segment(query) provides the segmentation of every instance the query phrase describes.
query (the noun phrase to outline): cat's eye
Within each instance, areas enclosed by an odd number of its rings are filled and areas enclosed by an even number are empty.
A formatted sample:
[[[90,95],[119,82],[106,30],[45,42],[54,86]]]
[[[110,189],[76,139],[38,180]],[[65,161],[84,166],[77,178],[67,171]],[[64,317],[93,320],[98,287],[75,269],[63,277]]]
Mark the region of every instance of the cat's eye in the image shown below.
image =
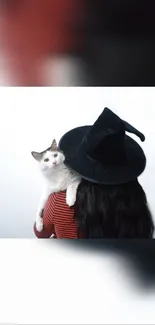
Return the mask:
[[[59,154],[54,154],[54,158],[56,158],[58,155]]]
[[[45,161],[43,162],[48,162],[50,160],[47,158],[43,160]]]

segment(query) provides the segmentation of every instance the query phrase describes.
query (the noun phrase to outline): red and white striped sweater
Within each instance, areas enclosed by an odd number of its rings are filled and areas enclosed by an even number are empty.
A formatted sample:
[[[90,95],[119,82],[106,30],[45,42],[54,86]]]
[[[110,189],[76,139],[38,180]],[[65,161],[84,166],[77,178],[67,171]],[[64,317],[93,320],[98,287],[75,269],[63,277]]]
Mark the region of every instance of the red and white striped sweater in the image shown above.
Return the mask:
[[[35,225],[34,226],[34,231],[35,235],[39,238],[50,238],[53,233],[55,234],[56,238],[69,238],[74,239],[78,238],[77,230],[77,226],[75,221],[73,217],[74,215],[74,209],[73,207],[69,207],[66,203],[66,192],[61,192],[50,195],[44,209],[43,218],[44,229],[40,232],[37,231]]]

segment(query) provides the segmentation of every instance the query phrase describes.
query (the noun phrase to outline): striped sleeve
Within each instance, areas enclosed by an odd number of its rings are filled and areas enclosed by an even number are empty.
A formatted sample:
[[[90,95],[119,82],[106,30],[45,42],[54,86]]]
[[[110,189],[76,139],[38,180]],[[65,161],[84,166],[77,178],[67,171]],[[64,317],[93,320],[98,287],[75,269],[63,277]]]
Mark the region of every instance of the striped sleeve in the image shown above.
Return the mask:
[[[60,192],[55,194],[55,205],[53,213],[53,221],[56,234],[57,238],[70,238],[68,239],[74,238],[78,238],[77,230],[77,226],[74,217],[74,207],[69,207],[66,202],[66,192]]]
[[[52,196],[51,194],[47,201],[44,209],[43,216],[43,230],[40,232],[38,232],[36,228],[36,224],[34,224],[34,228],[33,229],[36,236],[36,237],[41,238],[50,238],[52,234],[55,234],[55,231],[53,221],[53,214],[55,202],[55,195],[53,194]]]
[[[43,218],[44,229],[43,229],[42,233],[39,233],[39,238],[49,238],[52,234],[53,233],[55,234],[56,238],[67,238],[69,239],[74,238],[78,238],[77,230],[77,226],[74,217],[74,207],[69,207],[66,203],[66,192],[64,191],[65,192],[54,193],[50,195],[44,209]]]

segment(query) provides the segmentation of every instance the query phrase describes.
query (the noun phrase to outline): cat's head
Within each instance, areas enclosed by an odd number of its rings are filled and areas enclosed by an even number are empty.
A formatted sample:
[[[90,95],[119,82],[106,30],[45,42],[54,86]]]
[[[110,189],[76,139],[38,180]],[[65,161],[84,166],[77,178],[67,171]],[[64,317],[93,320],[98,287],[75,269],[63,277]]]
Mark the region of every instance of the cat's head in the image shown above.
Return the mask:
[[[62,152],[60,152],[57,146],[56,140],[53,140],[51,147],[50,147],[44,151],[39,153],[39,152],[32,151],[31,153],[34,158],[39,162],[39,166],[42,172],[50,171],[54,169],[58,166],[62,164],[64,162],[65,158],[65,157]]]

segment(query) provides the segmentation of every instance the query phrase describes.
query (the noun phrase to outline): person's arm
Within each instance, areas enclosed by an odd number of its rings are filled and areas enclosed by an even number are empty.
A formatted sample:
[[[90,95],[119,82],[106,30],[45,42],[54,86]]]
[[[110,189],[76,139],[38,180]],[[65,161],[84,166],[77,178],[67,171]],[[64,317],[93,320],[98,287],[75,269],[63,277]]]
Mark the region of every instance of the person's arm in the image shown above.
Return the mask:
[[[46,203],[43,214],[43,230],[40,232],[37,231],[35,225],[34,226],[34,231],[35,235],[39,238],[49,238],[54,234],[56,238],[78,238],[77,231],[77,226],[75,221],[73,217],[74,215],[74,208],[69,206],[66,202],[66,191],[61,191],[63,192],[54,193],[50,195]]]
[[[46,227],[45,229],[45,226],[41,232],[37,231],[36,226],[36,224],[34,224],[34,228],[33,229],[35,234],[37,238],[43,238],[41,239],[46,238],[50,238],[54,232],[54,226]]]
[[[37,231],[36,226],[36,224],[35,223],[33,229],[35,234],[37,238],[49,238],[53,235],[51,234],[55,234],[54,226],[53,221],[53,209],[51,209],[55,204],[55,195],[53,194],[54,195],[50,195],[48,199],[44,208],[43,217],[43,230],[41,232]]]

